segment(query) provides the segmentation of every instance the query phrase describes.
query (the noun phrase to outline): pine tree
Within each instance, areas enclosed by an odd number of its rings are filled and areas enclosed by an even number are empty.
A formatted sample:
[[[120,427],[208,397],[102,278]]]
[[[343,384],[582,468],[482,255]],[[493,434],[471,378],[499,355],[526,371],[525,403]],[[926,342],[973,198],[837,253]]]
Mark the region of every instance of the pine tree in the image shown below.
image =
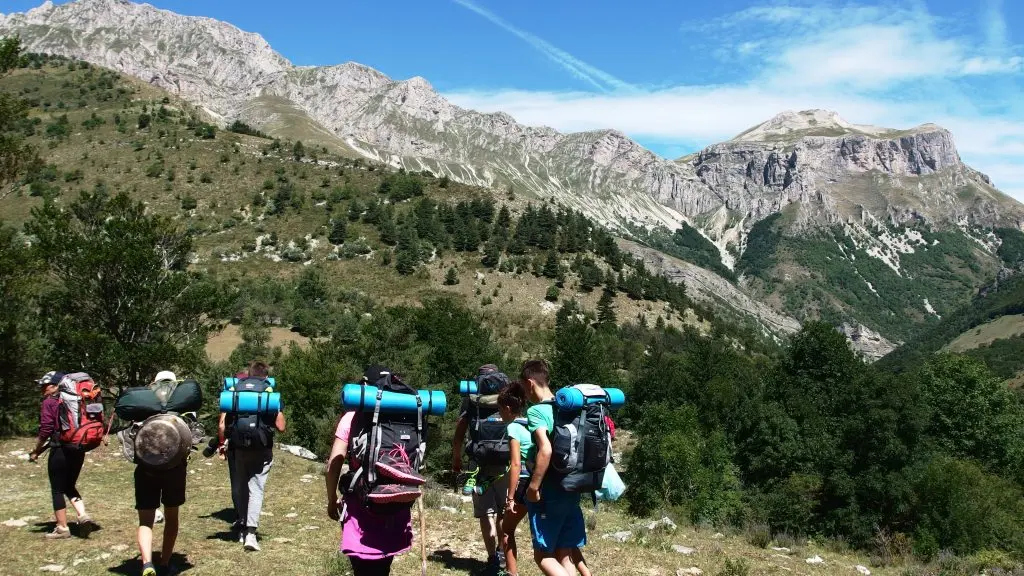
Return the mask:
[[[454,267],[450,267],[447,272],[445,277],[444,284],[447,285],[455,285],[459,283],[457,271]]]
[[[604,327],[615,326],[617,321],[614,305],[614,298],[612,292],[605,290],[598,302],[597,307],[597,317],[599,326]]]
[[[507,243],[512,235],[511,224],[511,216],[510,212],[506,206],[503,205],[499,211],[492,230],[492,237],[497,237],[501,239],[503,243]]]
[[[560,262],[559,261],[558,253],[554,251],[549,251],[545,262],[542,271],[543,276],[554,279],[558,278],[562,275]]]
[[[347,225],[345,220],[341,218],[331,219],[331,225],[328,237],[329,242],[334,245],[342,245],[345,241],[347,230]]]
[[[380,237],[381,242],[387,245],[392,246],[396,244],[399,238],[398,234],[398,230],[394,220],[390,213],[385,213],[382,217],[379,227]]]
[[[296,161],[300,161],[305,155],[305,150],[304,146],[301,141],[296,141],[293,147],[293,156]]]
[[[493,238],[484,245],[484,256],[482,260],[483,265],[492,268],[497,267],[500,261],[501,249],[497,238]]]
[[[354,199],[350,204],[347,217],[349,221],[355,222],[359,220],[363,212],[363,208],[358,200]]]

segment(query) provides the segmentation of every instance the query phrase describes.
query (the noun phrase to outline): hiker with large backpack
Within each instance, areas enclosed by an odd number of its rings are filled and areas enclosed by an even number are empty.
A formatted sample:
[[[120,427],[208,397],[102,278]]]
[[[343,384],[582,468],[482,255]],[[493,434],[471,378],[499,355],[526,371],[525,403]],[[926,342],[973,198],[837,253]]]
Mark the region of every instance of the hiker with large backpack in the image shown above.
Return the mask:
[[[420,473],[425,454],[426,438],[426,417],[430,407],[422,406],[422,397],[386,367],[375,365],[366,369],[359,386],[352,385],[361,396],[358,403],[346,411],[339,421],[327,465],[326,484],[328,517],[340,521],[342,533],[339,550],[350,559],[354,576],[389,575],[394,557],[408,551],[412,545],[411,508],[421,495],[425,479]],[[382,404],[392,397],[407,400],[415,409],[401,412],[382,409]],[[346,459],[350,468],[346,474],[341,474]]]
[[[527,464],[533,444],[525,414],[527,403],[526,390],[520,381],[514,381],[498,395],[498,403],[501,417],[506,426],[506,433],[509,440],[510,456],[510,463],[507,475],[509,481],[505,501],[505,508],[501,522],[502,542],[505,558],[507,576],[518,576],[518,550],[515,534],[518,525],[526,515],[526,504],[525,493],[529,484],[530,474]]]
[[[77,514],[80,536],[85,537],[96,525],[86,511],[85,504],[76,486],[87,452],[101,444],[104,434],[103,409],[99,386],[83,373],[67,375],[52,370],[37,381],[43,397],[37,443],[29,455],[29,460],[34,463],[45,450],[50,449],[47,467],[56,526],[53,531],[46,534],[46,539],[53,540],[71,538],[71,532],[67,522],[66,503],[65,498],[69,499]]]
[[[273,451],[275,432],[284,432],[286,428],[286,418],[279,406],[276,411],[266,410],[249,413],[239,412],[235,401],[233,410],[221,412],[218,430],[222,445],[226,442],[226,449],[233,506],[236,514],[236,519],[233,528],[246,551],[257,551],[261,549],[256,536],[264,499],[266,483],[273,461]],[[264,394],[273,391],[273,384],[269,378],[269,367],[265,362],[254,361],[250,366],[246,377],[239,379],[231,392],[249,392]]]
[[[590,576],[590,572],[580,550],[587,542],[585,521],[580,506],[580,490],[584,483],[576,484],[577,474],[566,473],[565,460],[559,461],[565,454],[556,455],[553,446],[558,426],[565,417],[557,412],[555,406],[555,394],[550,390],[548,362],[541,360],[529,360],[522,366],[520,378],[527,390],[527,396],[534,405],[527,410],[527,427],[535,444],[530,455],[531,478],[526,491],[527,511],[533,540],[534,558],[538,566],[546,576],[572,576],[578,570],[582,576]],[[572,428],[579,439],[585,440],[591,426],[585,424],[583,428]],[[594,477],[601,474],[588,473],[587,478],[597,483],[593,490],[600,488],[601,480]],[[607,435],[603,414],[599,414],[601,423]],[[571,490],[566,488],[566,484],[574,484]],[[562,464],[562,472],[554,469]]]
[[[466,382],[475,385],[475,392],[465,394],[454,434],[452,458],[452,471],[458,477],[462,468],[463,445],[468,432],[470,441],[464,450],[472,467],[462,493],[472,496],[474,515],[478,520],[487,555],[487,566],[485,570],[493,574],[498,572],[504,558],[498,547],[498,539],[509,479],[506,473],[510,460],[509,442],[506,433],[507,425],[502,421],[497,402],[498,395],[510,385],[510,379],[492,363],[480,367],[474,381]]]
[[[163,506],[164,526],[159,563],[162,574],[169,573],[179,528],[180,508],[186,501],[186,486],[188,457],[201,441],[203,435],[195,413],[202,405],[202,389],[194,379],[179,380],[173,372],[165,370],[159,372],[148,386],[130,388],[121,392],[115,404],[115,417],[129,425],[118,433],[122,441],[124,456],[136,465],[133,475],[135,502],[138,518],[137,539],[142,565],[142,576],[157,576],[153,552],[153,529],[159,508]]]

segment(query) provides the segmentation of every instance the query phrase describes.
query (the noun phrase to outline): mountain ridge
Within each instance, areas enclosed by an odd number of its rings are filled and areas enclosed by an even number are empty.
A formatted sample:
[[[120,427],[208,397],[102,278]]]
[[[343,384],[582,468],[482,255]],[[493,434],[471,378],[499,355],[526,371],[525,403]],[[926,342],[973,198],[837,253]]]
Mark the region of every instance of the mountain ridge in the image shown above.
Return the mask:
[[[998,191],[987,177],[962,162],[951,133],[930,123],[903,131],[849,123],[830,110],[786,111],[728,141],[713,144],[682,160],[665,160],[613,128],[563,134],[552,128],[524,126],[506,112],[482,113],[454,106],[420,76],[398,81],[364,64],[350,62],[329,66],[294,66],[259,35],[216,20],[180,15],[123,0],[80,0],[58,6],[46,4],[23,14],[0,15],[0,34],[20,34],[27,49],[79,58],[140,78],[195,103],[224,125],[239,119],[275,136],[322,145],[412,171],[424,171],[464,183],[511,191],[530,199],[549,200],[580,211],[627,236],[634,225],[673,231],[688,223],[717,247],[723,264],[737,271],[742,289],[800,320],[834,316],[837,324],[861,325],[896,341],[908,336],[871,317],[871,298],[838,301],[822,296],[814,306],[804,305],[804,283],[831,260],[808,261],[815,255],[790,249],[796,244],[774,243],[777,253],[752,266],[746,254],[760,223],[785,211],[783,237],[829,236],[832,259],[848,259],[850,278],[874,291],[885,282],[877,274],[893,274],[889,286],[927,322],[931,304],[952,306],[969,297],[996,265],[999,241],[990,231],[997,226],[1024,227],[1024,207]],[[948,265],[940,253],[948,246],[958,250],[958,264],[943,275],[970,268],[954,292],[921,291],[916,280]],[[920,246],[921,229],[952,233],[939,248]],[[833,294],[851,281],[831,278],[826,290]]]

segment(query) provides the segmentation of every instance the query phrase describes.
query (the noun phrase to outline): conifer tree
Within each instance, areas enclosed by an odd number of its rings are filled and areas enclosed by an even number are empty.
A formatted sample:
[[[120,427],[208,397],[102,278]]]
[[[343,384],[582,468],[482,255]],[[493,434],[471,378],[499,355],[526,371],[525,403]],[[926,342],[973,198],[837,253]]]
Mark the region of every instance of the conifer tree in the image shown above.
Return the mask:
[[[450,267],[447,272],[445,277],[444,284],[447,285],[455,285],[459,283],[459,281],[456,268]]]
[[[328,237],[329,242],[334,245],[342,245],[345,241],[347,230],[347,225],[345,220],[340,218],[331,219],[331,225]]]
[[[598,302],[597,307],[597,315],[598,325],[602,327],[616,326],[617,319],[614,307],[614,299],[612,291],[604,290]]]

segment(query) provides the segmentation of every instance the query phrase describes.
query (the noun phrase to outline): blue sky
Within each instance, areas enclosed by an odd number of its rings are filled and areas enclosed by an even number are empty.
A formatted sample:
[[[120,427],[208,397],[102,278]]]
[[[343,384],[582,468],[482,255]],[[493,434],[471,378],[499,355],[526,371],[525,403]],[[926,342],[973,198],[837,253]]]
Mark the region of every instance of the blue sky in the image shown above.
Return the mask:
[[[370,2],[247,0],[153,0],[151,4],[185,14],[210,16],[263,35],[275,49],[296,64],[333,64],[351,60],[370,65],[397,79],[422,76],[457,104],[484,111],[504,110],[522,122],[570,131],[609,127],[620,129],[660,154],[673,158],[732,136],[786,109],[828,108],[852,122],[904,128],[931,121],[953,130],[963,159],[989,175],[1004,190],[1024,201],[1024,3],[1016,0],[908,0],[897,2],[855,2],[724,0],[691,3],[674,0],[559,2],[532,0],[394,0],[388,3]],[[4,0],[3,12],[22,11],[38,1]]]

